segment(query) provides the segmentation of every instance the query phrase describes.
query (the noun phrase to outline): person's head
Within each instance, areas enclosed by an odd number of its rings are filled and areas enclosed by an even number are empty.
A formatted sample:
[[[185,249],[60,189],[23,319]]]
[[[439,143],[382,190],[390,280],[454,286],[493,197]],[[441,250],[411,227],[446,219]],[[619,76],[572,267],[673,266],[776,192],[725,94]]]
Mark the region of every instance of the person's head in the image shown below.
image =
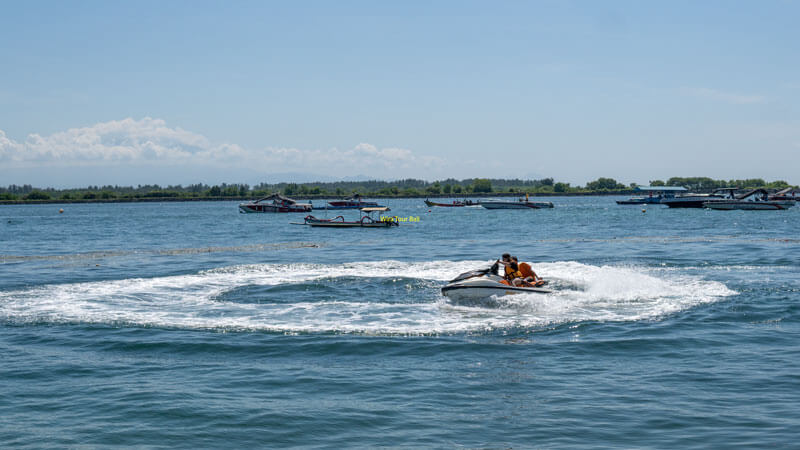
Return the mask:
[[[505,261],[510,261],[511,255],[507,253],[503,253],[505,254],[502,254],[502,260]]]
[[[510,258],[512,262],[518,262],[518,260],[516,256],[511,256]]]

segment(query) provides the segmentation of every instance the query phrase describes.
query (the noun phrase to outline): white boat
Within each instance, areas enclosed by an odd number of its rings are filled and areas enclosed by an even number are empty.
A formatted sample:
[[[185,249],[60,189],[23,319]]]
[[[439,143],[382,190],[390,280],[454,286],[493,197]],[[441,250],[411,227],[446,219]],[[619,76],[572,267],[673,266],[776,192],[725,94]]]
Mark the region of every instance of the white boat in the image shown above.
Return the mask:
[[[529,293],[544,294],[550,293],[553,291],[539,287],[520,287],[503,284],[503,278],[493,272],[493,268],[464,273],[452,280],[442,288],[442,294],[450,299],[458,301],[469,300],[478,300],[493,296],[500,296]]]
[[[497,199],[483,200],[478,201],[478,204],[484,208],[489,209],[532,209],[553,208],[553,204],[551,202],[541,201],[530,201],[527,194],[526,194],[525,198],[520,198],[515,201],[513,200],[501,200]]]
[[[277,213],[300,212],[308,212],[312,211],[312,205],[305,203],[299,203],[293,199],[288,198],[276,193],[252,202],[239,204],[239,209],[241,213]]]
[[[795,200],[769,200],[769,195],[767,191],[763,189],[755,189],[730,200],[706,202],[703,206],[710,209],[721,210],[783,210],[791,207],[795,204]]]

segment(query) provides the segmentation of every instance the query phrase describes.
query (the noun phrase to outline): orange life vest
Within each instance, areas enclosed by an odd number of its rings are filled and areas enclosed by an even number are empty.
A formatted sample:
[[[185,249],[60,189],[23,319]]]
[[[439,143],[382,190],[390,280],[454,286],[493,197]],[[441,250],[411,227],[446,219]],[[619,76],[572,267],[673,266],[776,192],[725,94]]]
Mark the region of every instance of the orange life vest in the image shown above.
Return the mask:
[[[516,278],[520,278],[522,275],[518,268],[516,271],[513,267],[509,264],[505,266],[505,278],[508,280],[512,280]]]
[[[533,271],[530,265],[531,264],[525,263],[527,262],[523,262],[519,264],[519,272],[521,273],[521,277],[523,278],[527,278],[528,277],[533,276]]]

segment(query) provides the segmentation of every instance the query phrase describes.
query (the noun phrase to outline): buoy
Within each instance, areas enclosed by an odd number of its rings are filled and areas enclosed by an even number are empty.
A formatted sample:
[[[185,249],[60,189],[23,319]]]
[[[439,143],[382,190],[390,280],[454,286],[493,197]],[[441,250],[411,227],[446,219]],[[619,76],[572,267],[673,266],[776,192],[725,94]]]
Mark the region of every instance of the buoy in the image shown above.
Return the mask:
[[[646,213],[646,209],[642,209],[642,213]]]
[[[60,211],[59,212],[60,214],[64,212],[63,208],[58,210]]]

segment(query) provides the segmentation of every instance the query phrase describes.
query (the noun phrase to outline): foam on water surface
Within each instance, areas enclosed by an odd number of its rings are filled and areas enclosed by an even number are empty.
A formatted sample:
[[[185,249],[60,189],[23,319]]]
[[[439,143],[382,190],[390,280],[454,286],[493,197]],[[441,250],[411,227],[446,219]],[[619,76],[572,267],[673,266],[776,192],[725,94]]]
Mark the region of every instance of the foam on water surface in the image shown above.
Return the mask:
[[[720,282],[680,272],[633,266],[597,266],[571,262],[539,263],[535,268],[540,275],[551,280],[555,292],[546,295],[530,294],[496,297],[474,304],[454,303],[441,295],[440,287],[460,273],[489,265],[486,261],[447,261],[403,262],[385,261],[336,264],[258,264],[224,267],[186,275],[47,285],[28,289],[0,292],[0,320],[11,323],[80,323],[191,329],[286,332],[348,332],[372,334],[426,334],[492,331],[513,328],[531,328],[570,322],[651,320],[705,303],[714,302],[736,293]]]

